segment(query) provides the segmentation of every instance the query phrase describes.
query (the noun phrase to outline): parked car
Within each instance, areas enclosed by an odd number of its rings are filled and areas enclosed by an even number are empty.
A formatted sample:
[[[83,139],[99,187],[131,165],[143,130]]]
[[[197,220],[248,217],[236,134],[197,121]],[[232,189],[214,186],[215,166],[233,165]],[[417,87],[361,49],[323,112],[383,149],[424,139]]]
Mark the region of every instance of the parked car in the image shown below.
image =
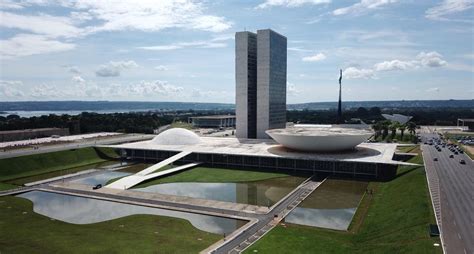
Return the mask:
[[[93,190],[96,190],[102,188],[102,184],[98,184],[94,186],[93,185]]]
[[[454,155],[452,154],[448,157],[450,158],[454,158]]]
[[[460,164],[466,164],[465,160],[460,160]]]
[[[433,161],[438,161],[438,158],[434,158]]]

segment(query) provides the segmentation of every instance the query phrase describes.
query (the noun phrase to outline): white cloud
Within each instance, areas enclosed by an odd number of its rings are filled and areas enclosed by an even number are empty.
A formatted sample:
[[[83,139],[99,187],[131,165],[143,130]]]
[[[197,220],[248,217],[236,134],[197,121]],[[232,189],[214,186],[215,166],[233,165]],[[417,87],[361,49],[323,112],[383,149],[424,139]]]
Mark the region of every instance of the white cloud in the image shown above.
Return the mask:
[[[3,0],[1,1],[0,2],[0,9],[22,9],[24,7],[21,3],[10,0]]]
[[[148,97],[151,95],[156,95],[169,96],[178,94],[184,90],[182,87],[172,85],[165,81],[156,80],[150,82],[146,81],[142,81],[136,84],[133,84],[126,87],[125,91],[130,94]]]
[[[386,5],[392,4],[398,2],[398,0],[361,0],[361,1],[350,6],[337,9],[332,12],[335,16],[342,15],[353,14],[357,15],[362,14],[371,10],[375,10],[380,8]]]
[[[287,94],[290,96],[294,96],[300,93],[300,92],[293,83],[287,82]]]
[[[0,27],[13,28],[34,33],[44,35],[50,38],[54,38],[63,37],[68,38],[75,37],[79,36],[84,33],[83,29],[77,27],[72,24],[72,20],[68,17],[56,16],[52,16],[44,14],[39,15],[35,16],[31,15],[20,15],[8,12],[0,12],[2,20]]]
[[[425,91],[430,92],[438,92],[441,90],[437,87],[432,87],[434,88],[429,88]]]
[[[264,0],[266,1],[260,4],[255,8],[260,9],[271,7],[273,6],[294,7],[298,7],[304,5],[315,5],[331,3],[331,0]]]
[[[79,68],[80,67],[74,66],[66,66],[66,67],[70,73],[76,74],[80,74],[81,72]]]
[[[170,69],[166,66],[164,65],[157,65],[159,66],[155,66],[154,69],[160,71],[166,71]]]
[[[99,67],[95,72],[96,76],[101,77],[115,77],[120,76],[121,71],[125,69],[129,69],[133,68],[138,67],[138,64],[134,61],[131,60],[127,61],[120,61],[114,62],[116,61],[111,61],[107,64],[104,64]]]
[[[205,8],[202,4],[192,0],[160,0],[158,4],[155,0],[127,1],[123,1],[103,0],[99,1],[91,0],[79,0],[74,2],[66,2],[67,5],[79,11],[85,11],[93,16],[98,21],[103,23],[95,27],[91,28],[91,32],[104,31],[118,31],[125,30],[156,31],[171,28],[177,28],[194,29],[215,32],[223,31],[231,27],[231,23],[224,18],[219,16],[210,15],[205,13]]]
[[[18,89],[18,87],[24,86],[22,81],[14,80],[0,80],[0,99],[17,99],[21,98],[25,96],[24,92]]]
[[[65,94],[62,89],[57,89],[59,88],[46,84],[41,84],[39,85],[34,87],[31,92],[30,96],[34,98],[39,99],[58,98],[63,97]]]
[[[184,42],[178,42],[170,44],[163,45],[147,46],[138,47],[139,49],[159,51],[163,51],[180,49],[187,48],[220,48],[227,47],[227,43],[223,42],[227,40],[233,39],[233,36],[230,36],[226,35],[224,36],[219,36],[209,40],[196,41]]]
[[[73,81],[77,83],[81,84],[85,83],[85,80],[80,76],[74,76],[72,77],[72,81]]]
[[[350,79],[375,79],[376,77],[374,70],[370,69],[361,69],[354,67],[348,67],[350,68],[346,68],[343,72],[343,78]]]
[[[429,19],[438,20],[448,20],[445,16],[451,15],[454,14],[468,10],[474,7],[474,1],[472,0],[443,0],[441,3],[429,9],[425,12],[425,17]]]
[[[43,35],[23,34],[19,34],[11,38],[4,40],[0,40],[0,56],[7,59],[9,58],[49,53],[60,52],[74,49],[76,45],[71,43],[67,43],[56,40],[49,39]]]
[[[326,55],[322,53],[317,53],[317,54],[310,56],[303,57],[302,60],[306,62],[314,62],[321,61],[325,59],[326,59]]]
[[[391,61],[385,61],[374,65],[374,70],[377,71],[384,71],[401,70],[405,70],[409,68],[413,68],[415,65],[414,63],[410,61],[393,60]]]
[[[428,67],[438,67],[446,65],[447,62],[442,59],[442,55],[434,51],[430,52],[426,52],[428,53],[422,52],[417,55],[417,59],[420,61],[421,65]]]

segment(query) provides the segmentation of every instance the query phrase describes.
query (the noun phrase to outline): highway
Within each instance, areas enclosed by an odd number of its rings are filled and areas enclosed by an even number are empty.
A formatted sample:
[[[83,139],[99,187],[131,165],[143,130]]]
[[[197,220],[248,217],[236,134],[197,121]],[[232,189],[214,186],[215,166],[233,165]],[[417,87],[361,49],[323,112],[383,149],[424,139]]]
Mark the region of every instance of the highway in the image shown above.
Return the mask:
[[[452,153],[447,146],[439,151],[432,145],[422,144],[421,146],[427,172],[431,170],[436,173],[439,181],[439,197],[432,197],[433,200],[439,198],[441,214],[441,236],[443,240],[444,249],[447,254],[456,253],[474,253],[474,202],[473,198],[474,192],[474,163],[467,155],[463,154],[454,155],[454,159],[449,157]],[[421,133],[422,143],[434,138],[439,138],[438,134],[432,133]],[[467,164],[461,164],[459,160],[464,160]],[[435,157],[439,161],[433,161]]]
[[[110,137],[98,139],[93,138],[82,141],[73,142],[54,145],[48,145],[38,146],[38,149],[27,148],[23,149],[10,150],[4,151],[0,151],[0,159],[24,156],[29,155],[46,153],[72,149],[76,149],[94,146],[99,145],[106,145],[127,142],[140,141],[150,139],[156,135],[142,134],[129,134],[127,135],[122,135],[118,137]]]

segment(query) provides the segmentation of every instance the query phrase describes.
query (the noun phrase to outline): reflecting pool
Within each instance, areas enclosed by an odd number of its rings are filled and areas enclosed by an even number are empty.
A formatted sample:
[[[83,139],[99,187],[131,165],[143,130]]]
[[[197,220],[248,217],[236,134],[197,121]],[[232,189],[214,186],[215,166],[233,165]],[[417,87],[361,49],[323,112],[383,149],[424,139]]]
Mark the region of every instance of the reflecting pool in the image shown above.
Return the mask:
[[[115,171],[104,171],[103,173],[97,174],[90,176],[85,177],[70,181],[70,182],[94,186],[98,184],[100,184],[105,185],[109,180],[130,175],[131,173]]]
[[[142,188],[137,188],[133,190],[157,193],[213,200],[264,206],[271,206],[277,202],[291,191],[302,182],[305,178],[289,176],[257,181],[233,183],[232,182],[220,183],[198,182],[182,182],[158,184]]]
[[[62,221],[75,224],[87,224],[100,222],[138,214],[145,214],[165,216],[184,219],[189,221],[194,227],[207,232],[218,234],[229,234],[245,223],[244,221],[219,217],[154,208],[131,205],[113,202],[66,195],[39,191],[30,191],[16,196],[31,200],[34,205],[33,210],[37,213]]]
[[[367,182],[343,180],[332,179],[328,179],[319,187],[296,208],[285,218],[285,222],[296,224],[340,230],[347,230],[356,211],[359,203],[367,187]]]

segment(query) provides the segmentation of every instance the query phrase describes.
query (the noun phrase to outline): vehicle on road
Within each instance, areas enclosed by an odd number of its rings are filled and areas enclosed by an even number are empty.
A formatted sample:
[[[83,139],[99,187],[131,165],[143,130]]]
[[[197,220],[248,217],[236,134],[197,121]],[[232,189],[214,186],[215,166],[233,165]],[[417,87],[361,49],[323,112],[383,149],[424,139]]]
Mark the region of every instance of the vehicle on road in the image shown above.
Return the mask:
[[[466,164],[465,160],[460,160],[460,164]]]
[[[438,158],[434,158],[433,161],[438,161]]]
[[[450,158],[454,158],[454,155],[452,154],[448,157]]]
[[[102,184],[98,184],[94,186],[93,185],[93,190],[96,190],[102,188]]]

